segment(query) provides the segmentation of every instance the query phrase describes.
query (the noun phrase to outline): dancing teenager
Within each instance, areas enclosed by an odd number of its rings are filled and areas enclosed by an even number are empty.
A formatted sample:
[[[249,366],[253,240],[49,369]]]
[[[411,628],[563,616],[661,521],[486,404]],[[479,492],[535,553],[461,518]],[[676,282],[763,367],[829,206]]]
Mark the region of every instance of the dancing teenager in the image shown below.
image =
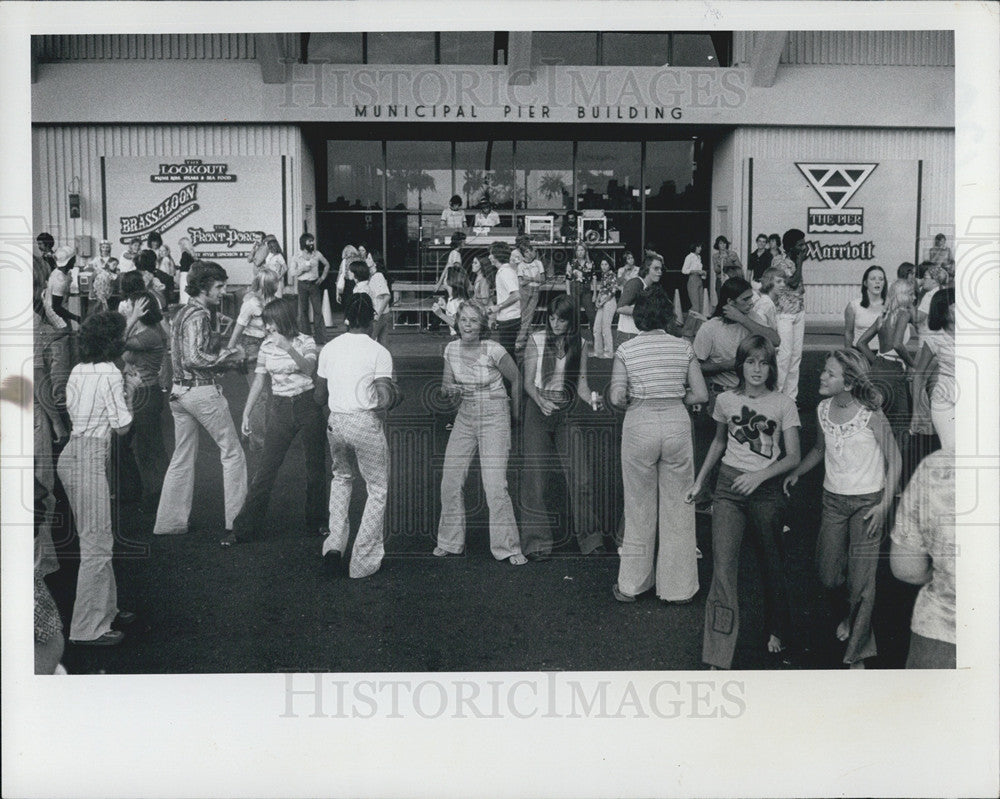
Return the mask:
[[[264,383],[270,383],[267,424],[259,466],[255,473],[242,509],[235,519],[232,533],[221,539],[224,547],[257,535],[264,520],[277,474],[296,436],[300,436],[305,458],[305,506],[306,528],[313,533],[326,529],[324,498],[325,457],[323,446],[323,415],[314,398],[314,376],[317,360],[317,348],[313,338],[300,332],[290,305],[281,300],[272,300],[263,309],[263,321],[267,335],[258,351],[253,381],[243,413],[242,430],[246,436],[249,432],[254,405],[262,401]]]
[[[445,348],[442,393],[461,400],[446,448],[441,487],[442,508],[434,554],[440,557],[464,552],[466,533],[463,489],[472,459],[478,449],[481,470],[489,512],[490,551],[497,560],[507,560],[514,565],[523,565],[527,561],[520,548],[518,529],[507,485],[507,464],[511,441],[511,414],[518,419],[522,380],[512,357],[498,342],[481,338],[488,325],[487,312],[476,302],[463,302],[458,309],[459,340],[450,342]],[[504,386],[505,378],[512,386],[510,399]]]
[[[831,353],[819,378],[819,393],[824,398],[817,407],[818,424],[816,444],[784,482],[786,494],[801,476],[823,461],[825,465],[821,522],[817,545],[817,563],[821,582],[829,591],[838,623],[836,637],[847,644],[843,662],[854,668],[865,669],[865,659],[878,654],[871,621],[875,600],[876,572],[885,521],[891,508],[901,469],[901,458],[888,422],[880,409],[881,399],[868,376],[868,364],[857,350],[839,350]]]
[[[603,408],[603,401],[592,394],[588,383],[586,347],[576,326],[578,316],[571,297],[558,294],[549,304],[546,330],[534,332],[528,339],[524,362],[524,386],[528,399],[525,406],[522,446],[523,462],[520,499],[522,513],[521,548],[529,559],[546,559],[555,545],[561,543],[551,521],[555,514],[545,507],[545,489],[549,476],[554,473],[564,477],[568,489],[574,532],[582,554],[603,552],[602,529],[594,514],[593,480],[594,472],[581,449],[570,446],[574,425],[571,415],[578,408],[588,407],[594,412]]]
[[[230,533],[236,516],[244,504],[247,488],[246,461],[227,401],[216,378],[220,371],[234,367],[242,353],[239,349],[221,349],[221,337],[212,327],[211,310],[219,306],[228,277],[223,268],[214,262],[198,261],[191,269],[186,289],[191,299],[179,312],[172,325],[171,350],[173,381],[169,402],[174,421],[175,447],[163,484],[153,534],[181,534],[187,532],[193,496],[198,449],[199,427],[205,429],[221,449],[226,533]]]
[[[686,501],[693,502],[716,464],[722,459],[713,499],[712,530],[713,576],[706,604],[702,661],[716,668],[730,669],[739,633],[740,621],[737,581],[741,543],[748,528],[761,564],[769,652],[778,653],[784,648],[790,629],[790,610],[785,578],[782,532],[782,518],[785,502],[780,478],[800,463],[799,435],[800,421],[794,401],[776,390],[777,374],[775,346],[756,334],[745,339],[738,346],[735,362],[739,382],[735,389],[719,394],[713,412],[717,431],[696,480],[686,494]]]
[[[389,455],[382,415],[400,402],[401,397],[393,377],[393,361],[389,351],[371,337],[374,318],[374,306],[369,295],[358,292],[353,295],[346,312],[347,332],[334,339],[323,348],[317,365],[315,402],[329,407],[327,434],[332,460],[332,476],[329,501],[329,531],[321,550],[326,569],[335,571],[346,556],[350,536],[349,510],[355,474],[354,461],[366,486],[367,500],[349,560],[349,577],[364,578],[379,571],[384,554],[384,521],[388,489]]]

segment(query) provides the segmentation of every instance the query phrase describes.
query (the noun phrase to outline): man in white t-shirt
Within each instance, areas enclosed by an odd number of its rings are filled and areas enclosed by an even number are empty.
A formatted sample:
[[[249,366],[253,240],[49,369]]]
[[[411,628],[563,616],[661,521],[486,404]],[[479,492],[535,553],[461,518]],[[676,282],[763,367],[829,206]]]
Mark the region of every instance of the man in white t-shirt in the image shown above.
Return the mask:
[[[335,570],[343,558],[350,535],[348,515],[354,478],[351,456],[353,452],[367,490],[367,501],[350,559],[349,575],[353,578],[367,577],[379,570],[384,553],[384,521],[388,482],[388,446],[379,412],[387,411],[399,403],[401,397],[393,377],[392,357],[387,349],[371,338],[374,308],[370,295],[355,293],[346,311],[348,332],[330,341],[319,354],[315,383],[315,400],[330,409],[327,430],[332,459],[332,476],[329,504],[329,533],[323,543],[322,554],[327,570]]]
[[[511,253],[510,246],[503,242],[495,242],[491,245],[489,259],[497,271],[495,279],[497,302],[489,311],[495,316],[497,323],[497,342],[501,344],[511,357],[515,359],[515,347],[520,325],[520,287],[516,270],[509,263]]]

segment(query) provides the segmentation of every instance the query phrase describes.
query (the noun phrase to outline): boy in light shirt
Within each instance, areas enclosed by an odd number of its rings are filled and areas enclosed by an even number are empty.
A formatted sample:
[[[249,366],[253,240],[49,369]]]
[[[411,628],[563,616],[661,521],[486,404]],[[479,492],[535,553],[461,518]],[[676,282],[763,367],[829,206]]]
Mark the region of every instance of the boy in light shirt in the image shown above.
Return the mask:
[[[760,292],[754,303],[753,310],[762,321],[771,329],[777,329],[777,312],[775,299],[785,286],[785,275],[782,269],[774,267],[770,267],[761,274]]]

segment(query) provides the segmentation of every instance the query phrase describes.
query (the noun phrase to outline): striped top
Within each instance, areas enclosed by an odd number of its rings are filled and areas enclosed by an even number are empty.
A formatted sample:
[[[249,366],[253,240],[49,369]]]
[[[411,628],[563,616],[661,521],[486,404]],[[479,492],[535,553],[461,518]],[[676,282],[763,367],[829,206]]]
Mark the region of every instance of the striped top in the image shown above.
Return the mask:
[[[313,389],[314,385],[312,374],[305,374],[291,356],[276,343],[272,336],[267,336],[259,349],[255,370],[255,374],[268,374],[271,378],[271,389],[274,396],[293,397]],[[310,336],[300,333],[292,342],[293,348],[311,364],[316,364],[318,352],[314,339]]]
[[[686,340],[672,336],[661,330],[641,331],[636,337],[621,344],[614,357],[621,359],[627,374],[627,391],[630,404],[644,399],[682,399],[686,393],[689,364],[696,359],[692,347]]]
[[[131,423],[132,417],[125,400],[123,375],[114,364],[109,362],[81,363],[73,367],[67,382],[67,411],[71,422],[73,435],[104,438],[110,435],[112,428],[120,428]]]

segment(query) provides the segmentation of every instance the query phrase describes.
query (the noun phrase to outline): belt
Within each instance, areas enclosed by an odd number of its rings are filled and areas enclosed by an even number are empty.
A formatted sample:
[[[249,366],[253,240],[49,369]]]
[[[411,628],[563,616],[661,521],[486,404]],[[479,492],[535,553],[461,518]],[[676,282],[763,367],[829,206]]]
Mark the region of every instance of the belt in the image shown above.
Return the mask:
[[[191,378],[189,379],[174,379],[173,383],[177,385],[188,387],[195,387],[216,384],[216,378]]]

